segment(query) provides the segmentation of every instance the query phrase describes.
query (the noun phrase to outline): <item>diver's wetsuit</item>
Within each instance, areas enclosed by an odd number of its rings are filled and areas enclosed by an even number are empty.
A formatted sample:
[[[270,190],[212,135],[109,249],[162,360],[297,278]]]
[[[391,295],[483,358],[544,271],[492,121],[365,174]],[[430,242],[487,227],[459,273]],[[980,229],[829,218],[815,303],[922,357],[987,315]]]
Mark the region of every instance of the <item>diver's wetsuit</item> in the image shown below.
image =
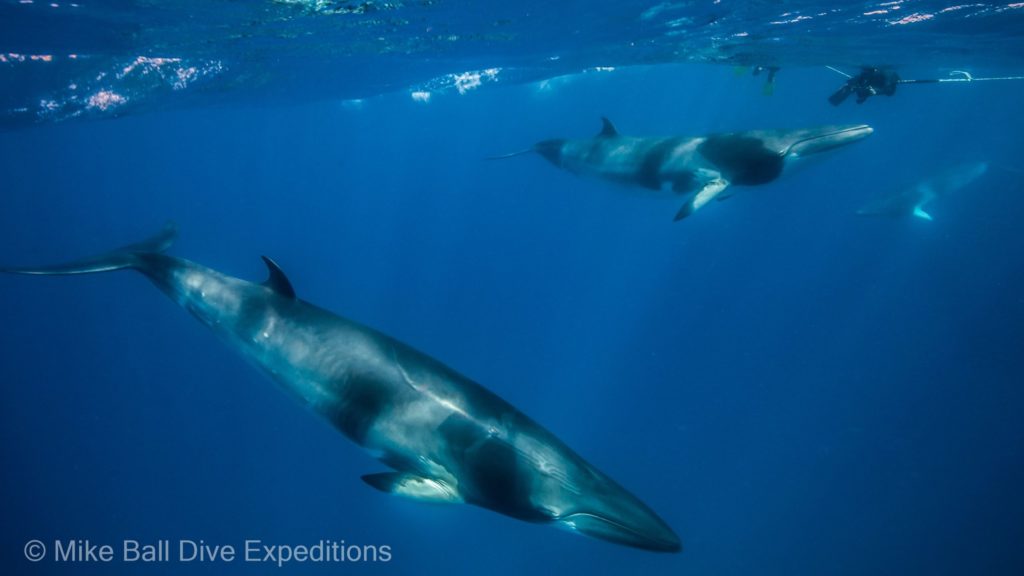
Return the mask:
[[[859,74],[851,78],[837,91],[829,97],[829,102],[836,107],[843,102],[852,94],[856,94],[856,101],[859,105],[869,98],[879,94],[889,96],[893,95],[900,80],[898,75],[892,70],[873,68],[866,68]]]

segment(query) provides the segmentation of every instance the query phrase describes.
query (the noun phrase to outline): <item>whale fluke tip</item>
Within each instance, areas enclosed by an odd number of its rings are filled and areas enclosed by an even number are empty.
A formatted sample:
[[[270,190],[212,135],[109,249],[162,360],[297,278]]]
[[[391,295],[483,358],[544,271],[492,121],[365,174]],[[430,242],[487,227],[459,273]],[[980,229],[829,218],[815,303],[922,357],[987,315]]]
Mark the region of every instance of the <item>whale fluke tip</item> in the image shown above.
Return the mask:
[[[483,159],[485,160],[497,160],[510,158],[519,156],[529,154],[535,151],[534,148],[526,149],[510,153],[498,155],[488,156]]]

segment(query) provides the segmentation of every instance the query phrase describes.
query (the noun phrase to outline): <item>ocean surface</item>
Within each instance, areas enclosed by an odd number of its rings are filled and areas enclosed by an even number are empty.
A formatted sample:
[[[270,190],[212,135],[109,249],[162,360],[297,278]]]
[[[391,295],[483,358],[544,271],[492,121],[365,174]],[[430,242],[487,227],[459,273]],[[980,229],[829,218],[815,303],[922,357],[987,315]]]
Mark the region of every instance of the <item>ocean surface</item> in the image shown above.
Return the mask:
[[[566,2],[118,1],[0,1],[0,267],[61,262],[139,240],[174,220],[181,234],[171,253],[253,281],[266,277],[261,255],[273,257],[287,273],[299,297],[396,337],[476,380],[534,418],[656,510],[683,540],[681,554],[654,554],[515,520],[473,506],[426,504],[381,494],[359,479],[387,468],[298,404],[138,274],[125,272],[67,277],[0,276],[0,571],[4,574],[378,573],[383,574],[1023,574],[1024,570],[1024,119],[1024,80],[902,84],[894,94],[832,107],[826,99],[837,88],[862,65],[891,65],[906,79],[1004,78],[1024,74],[1024,4],[913,2]],[[626,135],[653,136],[866,123],[874,134],[764,186],[746,187],[678,223],[679,197],[644,194],[559,170],[537,155],[485,161],[553,137],[587,138],[598,132],[606,116]],[[176,559],[181,541],[243,549],[246,539],[280,547],[343,541],[348,545],[390,547],[389,561],[287,563]],[[988,172],[928,208],[932,218],[861,218],[855,212],[876,196],[902,191],[964,162],[987,162]],[[114,561],[56,561],[53,544],[75,540],[114,546]],[[172,544],[168,561],[126,563],[119,558],[124,540]],[[39,563],[26,559],[32,539],[49,548]],[[754,66],[780,67],[768,87]]]

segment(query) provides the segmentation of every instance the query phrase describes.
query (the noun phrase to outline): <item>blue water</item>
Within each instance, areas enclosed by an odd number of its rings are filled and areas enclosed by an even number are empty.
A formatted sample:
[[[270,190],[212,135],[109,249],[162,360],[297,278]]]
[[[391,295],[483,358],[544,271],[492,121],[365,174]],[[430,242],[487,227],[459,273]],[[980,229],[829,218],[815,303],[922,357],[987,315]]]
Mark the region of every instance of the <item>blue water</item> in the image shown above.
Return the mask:
[[[263,279],[262,253],[283,266],[300,297],[410,343],[485,385],[538,421],[653,507],[683,539],[682,554],[652,554],[517,521],[475,507],[422,504],[377,493],[358,478],[385,468],[288,397],[142,278],[131,272],[55,278],[0,276],[0,459],[0,560],[4,574],[275,573],[276,566],[242,562],[28,563],[25,542],[84,539],[97,543],[191,539],[240,547],[246,538],[296,546],[326,539],[391,547],[389,563],[289,563],[284,570],[322,573],[1021,574],[1024,570],[1024,233],[1022,82],[902,86],[895,96],[832,108],[825,98],[843,79],[819,66],[783,67],[771,97],[762,95],[762,80],[716,64],[661,64],[436,93],[424,103],[404,89],[362,100],[271,96],[140,109],[116,118],[52,122],[0,133],[0,263],[29,264],[67,260],[144,237],[172,219],[182,231],[173,253],[244,278]],[[536,156],[487,163],[482,157],[521,149],[544,137],[590,137],[605,115],[627,134],[662,135],[864,122],[876,133],[769,186],[747,188],[677,224],[678,199],[639,196],[558,170]],[[854,211],[877,194],[906,188],[954,163],[980,160],[993,166],[981,179],[930,208],[935,221],[857,218]]]

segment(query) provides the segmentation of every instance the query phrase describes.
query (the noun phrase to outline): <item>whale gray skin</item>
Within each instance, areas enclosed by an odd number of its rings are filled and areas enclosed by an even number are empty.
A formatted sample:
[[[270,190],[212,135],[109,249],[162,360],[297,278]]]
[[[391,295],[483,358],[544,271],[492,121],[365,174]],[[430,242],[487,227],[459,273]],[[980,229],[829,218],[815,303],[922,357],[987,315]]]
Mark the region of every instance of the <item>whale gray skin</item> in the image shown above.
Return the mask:
[[[924,208],[934,200],[946,197],[969,185],[986,173],[988,169],[988,162],[970,162],[953,166],[940,172],[936,175],[913,186],[875,199],[857,211],[858,216],[883,216],[896,218],[910,216],[932,221],[932,217]]]
[[[364,476],[365,482],[382,491],[434,502],[466,502],[529,522],[553,525],[623,545],[659,552],[680,552],[680,540],[670,527],[644,503],[584,460],[551,433],[493,393],[436,360],[388,336],[296,298],[290,283],[275,263],[264,257],[271,276],[262,284],[245,281],[161,252],[172,244],[176,231],[170,226],[154,238],[106,254],[59,266],[8,269],[4,272],[31,274],[76,274],[132,268],[148,277],[157,287],[260,368],[298,400],[395,471]]]
[[[685,218],[714,199],[723,200],[733,195],[731,186],[756,186],[774,181],[798,158],[812,156],[862,140],[874,131],[867,125],[843,125],[794,130],[760,130],[715,134],[696,137],[635,137],[621,135],[608,118],[602,118],[603,128],[595,137],[583,139],[552,139],[539,142],[529,150],[492,158],[505,158],[535,151],[556,166],[579,175],[590,176],[610,182],[656,191],[667,189],[679,195],[695,192],[676,214],[675,221]]]

